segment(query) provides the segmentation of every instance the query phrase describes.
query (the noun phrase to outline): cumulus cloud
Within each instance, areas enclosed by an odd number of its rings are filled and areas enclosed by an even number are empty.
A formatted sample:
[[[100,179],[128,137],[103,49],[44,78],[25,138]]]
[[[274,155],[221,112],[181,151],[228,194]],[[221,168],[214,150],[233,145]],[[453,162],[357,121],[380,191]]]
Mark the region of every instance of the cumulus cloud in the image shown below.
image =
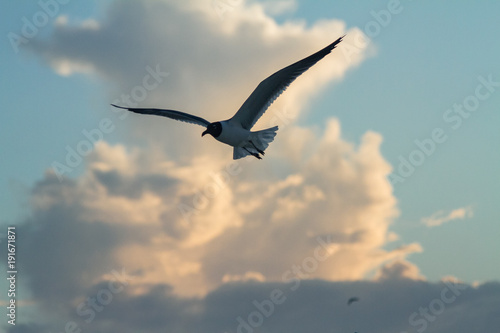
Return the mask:
[[[443,210],[437,212],[428,217],[422,219],[422,223],[429,227],[435,227],[454,220],[461,219],[469,218],[473,216],[473,208],[469,206],[467,207],[458,208],[453,210],[448,213]]]
[[[51,262],[40,250],[47,246],[46,241],[57,244],[58,253],[71,253],[75,244],[71,239],[79,234],[94,240],[78,247],[88,249],[80,253],[88,263],[93,262],[93,253],[99,254],[103,264],[115,267],[127,267],[128,271],[137,272],[136,286],[161,283],[168,283],[179,294],[203,294],[224,282],[249,279],[281,281],[296,277],[336,280],[354,280],[364,278],[385,262],[396,259],[404,260],[408,255],[420,250],[419,244],[410,244],[391,251],[381,249],[395,237],[388,230],[397,212],[396,203],[386,176],[391,170],[380,154],[381,137],[374,133],[367,133],[358,148],[342,140],[338,120],[331,119],[320,137],[312,139],[309,149],[296,163],[280,153],[268,158],[271,164],[287,162],[287,174],[265,172],[270,167],[251,160],[231,162],[231,170],[239,171],[228,175],[227,168],[209,158],[188,166],[168,159],[165,153],[99,142],[89,158],[85,173],[77,179],[60,182],[51,172],[33,190],[33,221],[28,221],[26,226],[37,240],[32,243],[31,257],[34,262]],[[65,283],[84,283],[76,277],[80,267],[69,265],[67,275],[62,264],[58,273],[65,277]],[[318,248],[332,254],[325,260],[313,260]],[[284,152],[292,148],[286,140],[279,144]],[[43,281],[39,280],[32,287],[43,291]],[[48,274],[47,279],[57,286],[57,278]],[[87,284],[100,276],[89,274]],[[315,136],[310,129],[297,129],[310,135]],[[74,293],[60,298],[69,300],[78,292]],[[49,232],[52,237],[36,237]],[[77,265],[66,256],[69,264]],[[75,281],[69,278],[75,273]]]
[[[32,217],[18,229],[30,243],[19,250],[20,260],[36,305],[42,313],[59,308],[63,304],[71,305],[59,314],[81,323],[83,317],[74,314],[79,304],[96,295],[115,270],[124,269],[131,277],[122,311],[113,303],[114,318],[96,320],[93,325],[101,325],[101,320],[114,322],[114,329],[124,329],[118,318],[145,302],[147,314],[125,315],[136,324],[145,316],[159,325],[147,328],[153,331],[162,325],[181,327],[197,317],[182,316],[199,312],[198,298],[233,281],[269,281],[273,283],[292,282],[295,289],[302,285],[301,279],[350,280],[363,279],[383,263],[396,259],[406,269],[390,268],[383,275],[393,280],[419,278],[404,259],[409,255],[420,250],[419,244],[410,244],[389,252],[381,248],[395,237],[388,229],[397,212],[396,203],[386,177],[391,169],[379,153],[380,135],[367,133],[358,148],[342,140],[338,121],[331,119],[320,137],[311,134],[311,150],[296,161],[278,153],[271,161],[287,160],[289,172],[287,176],[262,172],[262,162],[240,161],[235,175],[221,176],[226,167],[207,159],[202,167],[195,163],[191,166],[169,160],[164,152],[132,148],[100,142],[90,156],[84,174],[75,180],[66,179],[61,183],[51,171],[32,189]],[[170,311],[174,299],[187,306],[166,322],[159,309]],[[190,205],[195,211],[187,220],[181,211],[182,205]],[[206,192],[207,184],[219,184],[218,191]],[[286,141],[280,144],[285,152],[289,148]],[[195,199],[202,197],[204,203],[198,206]],[[290,127],[291,131],[312,131]],[[149,304],[157,305],[157,310],[153,311]],[[176,322],[181,316],[185,322]]]

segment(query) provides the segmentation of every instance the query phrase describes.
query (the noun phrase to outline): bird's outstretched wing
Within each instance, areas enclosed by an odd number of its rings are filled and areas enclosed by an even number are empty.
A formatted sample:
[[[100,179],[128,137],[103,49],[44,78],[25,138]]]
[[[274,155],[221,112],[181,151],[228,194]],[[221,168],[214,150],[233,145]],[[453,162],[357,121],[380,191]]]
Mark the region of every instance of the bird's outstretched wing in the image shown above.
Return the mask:
[[[244,128],[250,130],[257,121],[280,94],[299,76],[328,54],[342,41],[343,36],[321,50],[295,63],[284,68],[273,74],[261,82],[231,119],[240,124]]]
[[[119,108],[128,110],[135,113],[162,116],[166,117],[180,121],[186,122],[206,127],[210,124],[210,122],[200,117],[178,111],[166,109],[139,108],[135,108],[123,107],[111,104],[113,106]]]

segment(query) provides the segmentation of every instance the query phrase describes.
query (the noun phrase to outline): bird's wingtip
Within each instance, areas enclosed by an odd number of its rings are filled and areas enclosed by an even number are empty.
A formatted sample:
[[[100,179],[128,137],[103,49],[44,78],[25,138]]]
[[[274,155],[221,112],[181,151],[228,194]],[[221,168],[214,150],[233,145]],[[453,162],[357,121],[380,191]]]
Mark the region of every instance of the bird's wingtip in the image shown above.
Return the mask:
[[[330,50],[336,48],[336,47],[343,39],[346,35],[345,33],[344,35],[340,37],[331,44],[329,45],[330,49]]]
[[[128,108],[116,105],[117,104],[111,104],[113,103],[109,104],[114,107],[124,109],[128,109]]]

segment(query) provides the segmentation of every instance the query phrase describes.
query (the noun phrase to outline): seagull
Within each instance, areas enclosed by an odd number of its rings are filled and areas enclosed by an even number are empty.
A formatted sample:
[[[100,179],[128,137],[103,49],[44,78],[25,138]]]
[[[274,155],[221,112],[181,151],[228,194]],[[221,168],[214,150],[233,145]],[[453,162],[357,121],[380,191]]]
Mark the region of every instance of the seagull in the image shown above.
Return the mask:
[[[348,300],[347,304],[348,306],[355,302],[359,301],[360,299],[357,297],[352,297]]]
[[[131,108],[111,104],[112,106],[140,114],[155,115],[167,117],[173,119],[206,127],[201,136],[209,134],[219,141],[233,147],[233,160],[239,159],[248,155],[261,159],[265,150],[274,139],[278,126],[258,131],[250,131],[254,125],[278,96],[282,94],[294,80],[327,55],[342,41],[345,35],[315,53],[276,72],[261,82],[238,110],[231,119],[222,121],[210,122],[200,117],[186,113],[169,109],[143,108]]]

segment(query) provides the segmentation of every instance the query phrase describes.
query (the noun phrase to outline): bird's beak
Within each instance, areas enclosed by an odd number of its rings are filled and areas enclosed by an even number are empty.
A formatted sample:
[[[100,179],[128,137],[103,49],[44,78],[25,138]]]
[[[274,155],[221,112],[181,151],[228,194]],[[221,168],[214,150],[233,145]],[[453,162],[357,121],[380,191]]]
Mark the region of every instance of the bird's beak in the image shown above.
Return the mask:
[[[209,133],[208,130],[208,129],[204,131],[201,136],[203,137],[205,135]]]

